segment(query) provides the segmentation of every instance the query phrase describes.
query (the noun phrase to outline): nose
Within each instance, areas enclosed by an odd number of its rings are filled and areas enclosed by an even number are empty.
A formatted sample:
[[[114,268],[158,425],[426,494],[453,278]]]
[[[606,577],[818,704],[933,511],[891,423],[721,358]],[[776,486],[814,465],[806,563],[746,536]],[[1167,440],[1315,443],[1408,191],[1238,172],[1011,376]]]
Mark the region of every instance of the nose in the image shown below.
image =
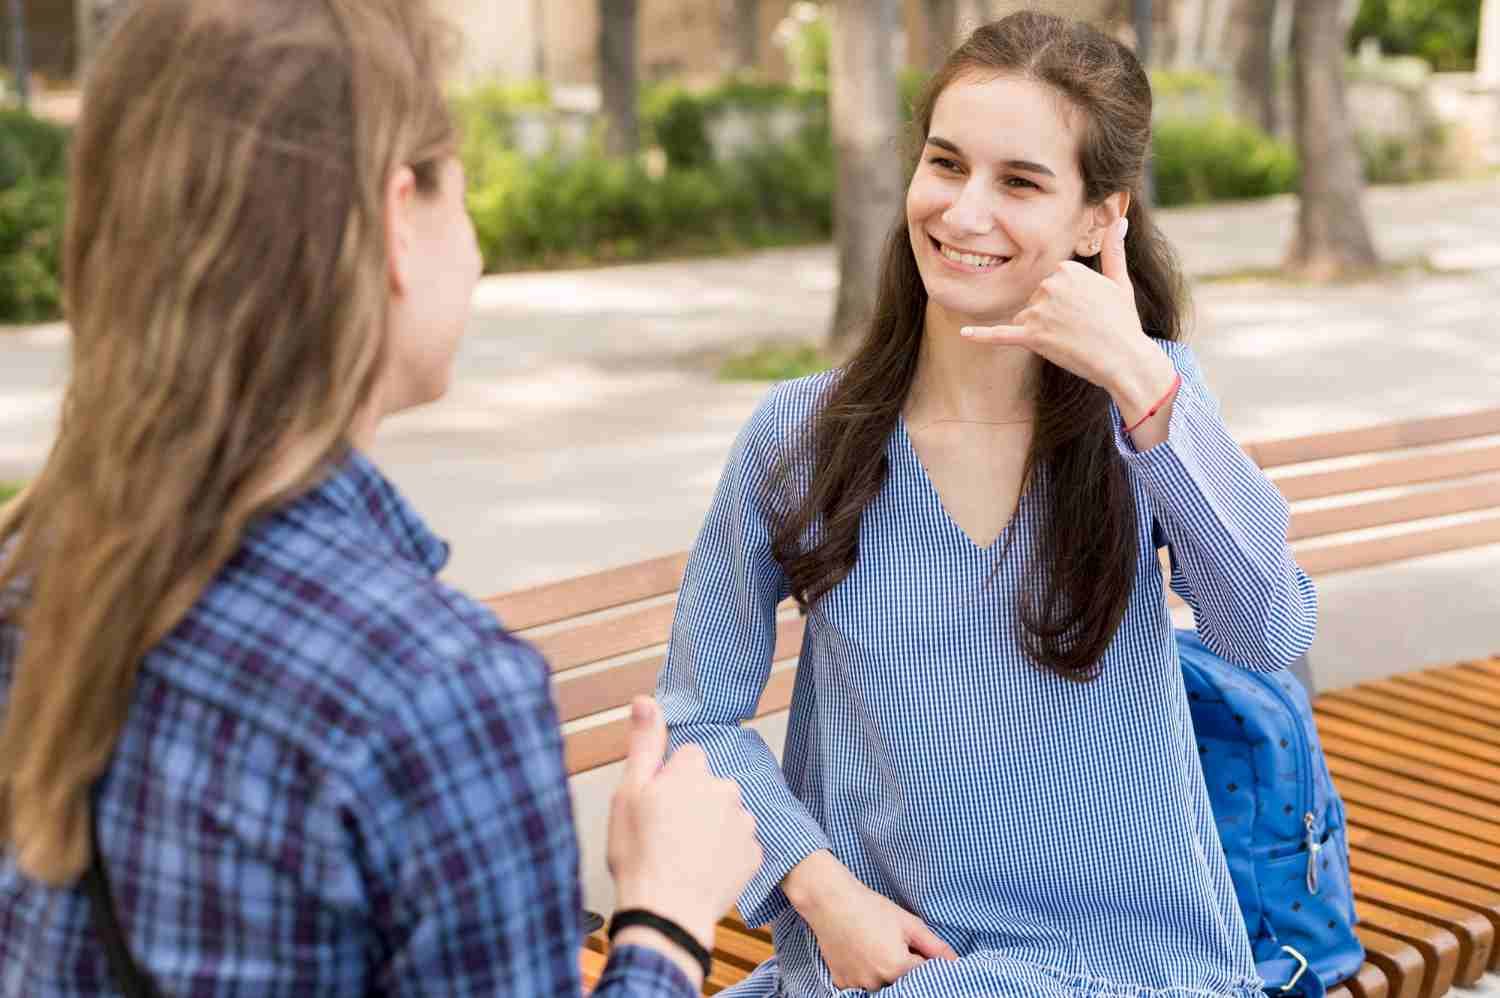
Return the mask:
[[[965,234],[974,235],[985,235],[993,231],[996,223],[990,196],[985,185],[976,178],[970,178],[963,186],[957,197],[941,216],[945,224]]]

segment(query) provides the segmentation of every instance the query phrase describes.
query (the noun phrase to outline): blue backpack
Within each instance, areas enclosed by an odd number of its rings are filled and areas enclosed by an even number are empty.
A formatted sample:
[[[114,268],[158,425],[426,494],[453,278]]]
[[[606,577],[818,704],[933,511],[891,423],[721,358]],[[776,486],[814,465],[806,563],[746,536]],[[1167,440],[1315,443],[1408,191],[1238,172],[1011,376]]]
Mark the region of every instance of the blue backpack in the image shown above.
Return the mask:
[[[1176,634],[1184,682],[1213,811],[1259,971],[1269,994],[1321,998],[1328,989],[1357,973],[1365,952],[1353,929],[1357,922],[1350,881],[1344,808],[1331,780],[1314,724],[1308,695],[1289,672],[1258,673],[1236,666],[1209,650],[1192,630],[1179,630]]]

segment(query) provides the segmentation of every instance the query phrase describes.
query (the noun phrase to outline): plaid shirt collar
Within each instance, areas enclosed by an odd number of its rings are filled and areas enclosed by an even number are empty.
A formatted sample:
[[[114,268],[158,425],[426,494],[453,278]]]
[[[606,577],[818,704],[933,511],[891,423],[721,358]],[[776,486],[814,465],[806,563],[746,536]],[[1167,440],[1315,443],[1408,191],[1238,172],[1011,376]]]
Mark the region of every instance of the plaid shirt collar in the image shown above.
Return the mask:
[[[447,564],[451,546],[435,534],[410,504],[369,458],[357,449],[349,448],[343,457],[334,462],[328,475],[307,494],[303,501],[328,505],[353,518],[356,522],[387,541],[398,556],[421,565],[434,576]]]

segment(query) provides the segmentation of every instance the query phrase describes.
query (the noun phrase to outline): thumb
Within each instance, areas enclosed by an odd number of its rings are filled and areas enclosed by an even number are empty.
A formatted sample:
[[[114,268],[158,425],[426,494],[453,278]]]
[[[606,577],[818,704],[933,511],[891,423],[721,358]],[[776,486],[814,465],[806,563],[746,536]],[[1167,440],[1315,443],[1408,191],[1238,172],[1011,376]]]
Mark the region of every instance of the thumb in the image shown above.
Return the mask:
[[[1100,266],[1103,275],[1123,287],[1132,287],[1128,271],[1125,247],[1125,238],[1129,223],[1127,218],[1122,216],[1112,227],[1101,252]]]
[[[957,960],[958,956],[952,948],[919,920],[909,924],[906,937],[909,948],[925,958],[937,958]]]
[[[636,786],[643,786],[653,778],[661,767],[668,743],[667,730],[658,705],[653,698],[642,696],[632,700],[630,720],[629,746],[624,769],[624,783]]]

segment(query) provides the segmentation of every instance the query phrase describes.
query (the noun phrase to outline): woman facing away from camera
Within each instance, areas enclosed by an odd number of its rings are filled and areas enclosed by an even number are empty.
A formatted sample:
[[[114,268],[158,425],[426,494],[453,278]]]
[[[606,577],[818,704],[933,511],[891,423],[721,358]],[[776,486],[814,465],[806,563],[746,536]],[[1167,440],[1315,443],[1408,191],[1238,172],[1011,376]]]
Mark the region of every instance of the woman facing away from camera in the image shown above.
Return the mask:
[[[1179,343],[1186,297],[1169,249],[1139,197],[1150,134],[1150,83],[1131,51],[1084,24],[1025,12],[977,29],[934,77],[914,119],[921,150],[888,248],[874,318],[856,354],[838,370],[776,386],[739,435],[688,566],[659,691],[674,745],[701,744],[716,772],[740,781],[766,856],[738,905],[751,925],[772,924],[777,954],[735,993],[810,996],[887,986],[891,996],[1251,996],[1260,986],[1199,765],[1157,556],[1171,550],[1171,588],[1187,600],[1210,647],[1253,670],[1279,670],[1312,643],[1317,594],[1288,551],[1284,500],[1230,437],[1191,351]],[[791,594],[807,616],[782,767],[743,719],[752,716],[771,667],[777,603]]]
[[[420,0],[139,0],[130,6],[90,74],[73,148],[66,269],[73,363],[57,441],[41,473],[0,522],[0,994],[28,998],[126,993],[207,996],[577,996],[581,908],[577,847],[547,666],[483,607],[436,580],[448,550],[364,453],[383,417],[444,393],[481,267],[441,82],[440,30]],[[596,996],[690,998],[703,976],[694,955],[761,859],[734,784],[712,776],[698,751],[660,765],[668,736],[653,703],[640,701],[608,848],[620,904],[667,920],[623,929]],[[102,874],[112,881],[112,902],[84,889]]]

